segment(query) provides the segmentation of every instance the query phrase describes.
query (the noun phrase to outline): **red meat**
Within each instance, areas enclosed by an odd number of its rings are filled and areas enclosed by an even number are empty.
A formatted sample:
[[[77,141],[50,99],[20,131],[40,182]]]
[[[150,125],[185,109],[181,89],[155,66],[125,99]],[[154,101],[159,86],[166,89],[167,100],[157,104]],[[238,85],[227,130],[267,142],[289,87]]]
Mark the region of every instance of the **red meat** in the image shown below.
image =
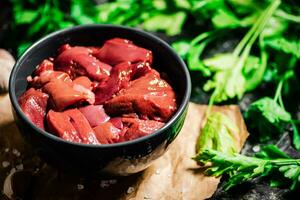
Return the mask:
[[[154,70],[152,70],[144,76],[131,82],[129,87],[120,91],[117,96],[108,101],[103,105],[107,113],[112,116],[115,116],[127,114],[134,113],[138,114],[142,119],[152,119],[165,122],[172,116],[176,109],[176,101],[174,92],[168,83],[160,78],[159,73]]]
[[[94,127],[99,125],[103,123],[108,121],[110,118],[105,112],[102,105],[91,105],[87,106],[79,108],[79,110],[85,117],[88,121],[91,126]]]
[[[98,104],[102,104],[106,101],[112,98],[113,95],[120,91],[120,90],[129,86],[129,82],[134,79],[138,78],[144,75],[151,70],[149,63],[141,62],[143,63],[132,64],[129,62],[124,62],[119,64],[112,68],[110,77],[109,77],[107,81],[97,86],[95,90],[95,103]]]
[[[20,106],[25,115],[38,127],[44,130],[44,118],[46,114],[47,101],[48,101],[49,96],[46,94],[38,90],[33,89],[35,88],[30,88],[30,89],[20,96],[18,100]]]
[[[63,50],[61,54],[55,59],[55,65],[56,69],[63,71],[69,74],[72,79],[78,76],[87,76],[92,79],[94,80],[101,81],[107,77],[110,74],[111,66],[108,65],[100,61],[92,55],[92,50],[86,47],[73,47],[71,48],[67,48]]]
[[[81,77],[78,77],[74,80],[73,81],[74,84],[82,85],[84,87],[90,90],[92,90],[92,83],[88,77],[84,76],[79,76]]]
[[[63,81],[66,82],[71,83],[72,81],[67,73],[62,72],[60,71],[46,70],[39,73],[39,76],[36,76],[32,79],[31,77],[27,79],[30,84],[31,85],[36,88],[39,88],[46,84],[52,80],[58,79]]]
[[[102,48],[97,51],[96,50],[94,54],[92,54],[102,61],[109,64],[110,65],[115,65],[124,62],[128,62],[128,61],[133,63],[135,62],[146,61],[150,63],[152,63],[152,52],[149,50],[139,47],[135,45],[131,41],[124,39],[119,38],[115,38],[113,39],[107,40],[102,47]]]
[[[142,120],[135,118],[122,118],[122,120],[124,127],[127,127],[127,129],[124,135],[120,138],[119,142],[122,141],[127,141],[131,140],[148,135],[156,131],[162,127],[163,125],[164,127],[164,123],[152,120]]]
[[[64,112],[56,112],[52,110],[49,111],[47,117],[47,121],[49,129],[51,132],[66,140],[74,142],[79,142],[87,144],[99,144],[94,132],[87,120],[78,109],[71,109]]]
[[[98,140],[101,144],[109,144],[118,142],[120,136],[119,135],[121,132],[121,130],[115,127],[112,123],[108,122],[104,122],[106,123],[103,123],[94,128],[93,128],[95,133]]]
[[[35,71],[34,70],[34,75],[39,75],[43,72],[49,70],[53,71],[54,69],[54,65],[52,61],[48,59],[44,59],[46,60],[43,60],[41,64],[39,64],[39,65]]]
[[[72,109],[64,112],[70,119],[70,121],[76,130],[79,135],[82,142],[82,143],[89,144],[97,144],[99,143],[92,128],[91,127],[88,121],[82,113],[77,109]]]
[[[124,126],[123,125],[122,118],[120,117],[116,117],[112,118],[108,121],[110,122],[117,128],[122,130]]]
[[[69,106],[76,104],[77,105],[86,102],[90,104],[93,104],[95,100],[94,95],[90,90],[78,84],[69,84],[61,80],[53,80],[45,85],[42,90],[48,94],[49,94],[52,108],[58,111],[60,111],[64,109]]]
[[[65,140],[73,142],[77,142],[79,143],[82,141],[81,140],[77,131],[70,121],[70,117],[63,113],[52,111],[54,110],[50,110],[47,115],[47,121],[48,127],[50,132],[56,135]]]

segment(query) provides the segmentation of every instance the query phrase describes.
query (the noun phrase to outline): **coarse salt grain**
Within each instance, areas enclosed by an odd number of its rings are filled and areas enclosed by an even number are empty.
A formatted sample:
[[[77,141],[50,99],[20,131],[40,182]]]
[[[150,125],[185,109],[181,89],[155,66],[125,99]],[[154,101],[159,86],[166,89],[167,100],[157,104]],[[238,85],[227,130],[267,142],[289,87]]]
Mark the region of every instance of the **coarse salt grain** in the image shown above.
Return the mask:
[[[3,161],[2,163],[2,167],[5,168],[9,166],[10,164],[11,163],[7,161]]]
[[[133,193],[135,189],[133,188],[135,187],[129,187],[127,191],[128,195],[129,194]]]
[[[19,151],[17,149],[13,149],[12,153],[18,157],[21,155]]]
[[[256,145],[251,149],[255,152],[259,152],[260,150],[260,146],[258,145]]]
[[[149,194],[145,194],[144,197],[144,199],[151,199],[150,195]]]
[[[5,150],[4,150],[6,153],[9,152],[9,148],[5,148]]]
[[[113,184],[116,184],[117,182],[117,180],[116,179],[113,179],[109,180],[101,180],[100,185],[101,188],[106,188]]]
[[[77,184],[77,189],[79,190],[83,190],[84,189],[84,185],[80,184]]]
[[[24,168],[23,164],[18,164],[20,165],[16,165],[16,169],[19,170],[23,170]]]

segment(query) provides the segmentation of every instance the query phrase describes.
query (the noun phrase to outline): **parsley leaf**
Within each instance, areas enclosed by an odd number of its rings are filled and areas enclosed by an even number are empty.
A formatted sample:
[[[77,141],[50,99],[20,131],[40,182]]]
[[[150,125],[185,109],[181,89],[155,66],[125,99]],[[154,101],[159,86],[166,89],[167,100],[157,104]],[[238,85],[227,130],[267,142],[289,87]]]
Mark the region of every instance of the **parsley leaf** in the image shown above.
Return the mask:
[[[267,176],[272,181],[273,185],[270,186],[275,186],[278,184],[274,184],[278,177],[274,177],[274,174],[278,174],[279,177],[291,182],[290,188],[295,189],[299,185],[300,181],[300,159],[292,159],[287,156],[277,148],[275,146],[267,148],[268,153],[264,152],[263,154],[268,155],[263,158],[245,156],[237,153],[231,154],[221,152],[211,149],[205,149],[202,153],[197,155],[194,159],[200,163],[203,164],[211,163],[211,165],[207,166],[205,173],[210,176],[220,176],[226,173],[229,177],[228,181],[224,184],[224,189],[227,190],[243,182],[251,180],[258,176],[265,177]],[[267,157],[272,151],[273,154],[280,155],[285,158],[278,158],[276,159]]]
[[[233,153],[237,152],[238,146],[238,144],[236,144],[235,139],[237,137],[239,130],[233,122],[225,115],[219,112],[212,112],[208,117],[204,126],[201,131],[201,133],[196,146],[196,151],[199,153],[203,152],[206,149],[212,149],[228,153]]]

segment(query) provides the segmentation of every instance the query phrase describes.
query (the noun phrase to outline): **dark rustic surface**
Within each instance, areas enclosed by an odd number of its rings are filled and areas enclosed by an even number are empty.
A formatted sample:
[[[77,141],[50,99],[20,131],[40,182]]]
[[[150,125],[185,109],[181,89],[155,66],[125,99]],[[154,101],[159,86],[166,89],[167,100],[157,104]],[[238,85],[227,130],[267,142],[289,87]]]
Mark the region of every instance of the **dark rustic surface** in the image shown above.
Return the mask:
[[[227,192],[222,191],[222,184],[219,185],[218,189],[214,195],[211,199],[215,200],[218,199],[265,199],[269,200],[278,199],[296,199],[292,197],[296,194],[299,193],[299,189],[293,192],[289,191],[288,189],[272,188],[269,186],[267,181],[263,179],[257,179],[251,182],[243,184]],[[14,45],[10,46],[8,41],[6,35],[10,33],[11,24],[9,19],[10,11],[8,6],[2,2],[6,1],[0,0],[0,48],[4,47],[14,53]],[[192,73],[193,88],[191,101],[198,103],[206,103],[209,97],[208,95],[203,92],[200,86],[203,80],[199,80],[197,73]],[[293,157],[298,158],[300,157],[300,153],[293,148],[291,144],[291,131],[287,131],[281,138],[278,138],[271,142],[276,144],[276,140],[279,147]],[[4,160],[12,156],[18,157],[19,148],[16,152],[14,149],[9,149],[6,153],[7,148],[0,151],[0,158]],[[250,142],[248,141],[245,146],[242,152],[246,154],[250,155],[254,153],[253,149],[256,150],[258,146],[258,142]],[[247,94],[239,104],[243,111],[247,105],[257,98],[254,94]],[[225,46],[221,44],[214,50],[219,52],[225,51],[231,48],[238,40],[230,38]],[[164,37],[166,36],[162,34],[157,34],[163,39],[170,42],[170,38]],[[10,163],[10,165],[18,166],[18,162],[14,163]],[[262,90],[262,94],[270,92],[267,90]],[[25,156],[32,156],[30,155],[20,155],[21,159]],[[3,179],[2,175],[1,175],[3,171],[0,171],[0,179]],[[8,167],[4,173],[9,173]],[[0,195],[0,200],[5,198]],[[82,186],[74,185],[74,188]],[[225,177],[222,181],[226,180]],[[171,38],[172,41],[175,38]],[[19,167],[23,167],[20,164]],[[32,169],[33,171],[38,169]],[[102,0],[98,2],[103,2]],[[7,125],[8,127],[11,125]],[[4,164],[0,163],[2,165]],[[109,185],[109,179],[108,182]]]

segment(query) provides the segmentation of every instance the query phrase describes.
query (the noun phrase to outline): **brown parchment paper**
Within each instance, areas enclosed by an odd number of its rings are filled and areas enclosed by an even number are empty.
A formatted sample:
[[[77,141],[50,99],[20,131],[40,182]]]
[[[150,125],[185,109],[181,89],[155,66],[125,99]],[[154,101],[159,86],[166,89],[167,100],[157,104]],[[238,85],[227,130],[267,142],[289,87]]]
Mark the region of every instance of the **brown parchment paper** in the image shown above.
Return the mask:
[[[191,159],[195,154],[195,145],[203,122],[203,118],[206,106],[190,103],[186,120],[183,129],[166,153],[143,172],[127,177],[92,177],[86,178],[64,174],[48,166],[40,160],[23,140],[18,131],[13,121],[10,110],[10,103],[8,97],[1,95],[0,100],[0,185],[2,189],[2,195],[0,199],[9,197],[12,198],[20,197],[24,199],[102,199],[106,200],[115,199],[127,200],[132,199],[141,200],[145,199],[162,200],[197,200],[210,198],[216,189],[219,182],[219,178],[208,177],[203,174],[203,170],[197,166],[196,162]],[[215,106],[212,111],[219,111],[230,117],[236,124],[240,130],[240,132],[236,139],[241,149],[248,135],[241,113],[237,106]]]

